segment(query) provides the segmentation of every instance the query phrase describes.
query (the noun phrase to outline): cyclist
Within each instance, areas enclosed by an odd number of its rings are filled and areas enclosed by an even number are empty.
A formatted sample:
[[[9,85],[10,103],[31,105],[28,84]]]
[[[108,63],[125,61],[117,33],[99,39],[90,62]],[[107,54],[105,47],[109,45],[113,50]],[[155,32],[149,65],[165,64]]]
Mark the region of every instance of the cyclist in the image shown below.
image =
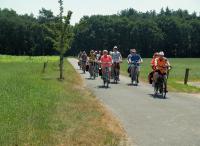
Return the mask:
[[[86,66],[88,59],[87,55],[85,51],[84,50],[81,56],[82,63],[81,63],[84,74],[86,70]]]
[[[150,84],[152,84],[153,80],[153,75],[156,69],[155,62],[155,61],[157,58],[159,54],[158,52],[155,52],[151,61],[152,72],[149,73],[148,78]]]
[[[103,56],[101,49],[99,52],[99,59],[100,61],[102,54]]]
[[[91,77],[95,75],[93,74],[94,72],[96,59],[96,55],[94,51],[95,50],[91,50],[89,56],[89,70]]]
[[[81,50],[78,55],[78,64],[80,67],[81,70],[81,64],[82,60],[81,62],[82,58],[81,60],[82,52]]]
[[[94,50],[91,50],[89,56],[89,62],[92,63],[90,62],[95,62],[96,58],[96,54],[95,54]]]
[[[158,56],[155,60],[155,70],[156,68],[154,75],[154,84],[158,82],[157,81],[160,76],[164,78],[165,83],[166,83],[167,77],[167,72],[170,68],[170,64],[167,58],[164,57],[164,53],[162,50],[158,55]],[[166,87],[166,92],[168,92],[167,89],[167,84],[165,85]]]
[[[127,58],[127,61],[129,65],[128,70],[130,78],[131,76],[131,65],[133,62],[136,63],[138,72],[137,79],[137,83],[139,83],[139,79],[140,69],[140,65],[143,61],[140,55],[138,54],[137,53],[136,49],[130,49],[130,53]]]
[[[99,50],[97,55],[96,56],[97,63],[98,67],[98,70],[99,76],[102,76],[102,71],[100,61],[102,54],[103,53]]]
[[[116,46],[114,46],[112,54],[113,64],[113,66],[112,67],[115,72],[115,68],[118,69],[118,74],[117,72],[118,80],[119,82],[120,78],[119,80],[120,68],[120,64],[122,61],[122,56],[120,52],[118,51],[118,47]]]
[[[112,58],[109,54],[108,56],[108,52],[109,51],[105,50],[104,49],[103,54],[101,57],[100,61],[102,70],[102,74],[106,73],[105,72],[105,68],[108,67],[109,69],[109,78],[110,80],[111,73],[112,59]]]
[[[111,67],[111,79],[113,79],[114,75],[113,64]],[[109,55],[113,58],[113,52],[111,51],[109,51]]]

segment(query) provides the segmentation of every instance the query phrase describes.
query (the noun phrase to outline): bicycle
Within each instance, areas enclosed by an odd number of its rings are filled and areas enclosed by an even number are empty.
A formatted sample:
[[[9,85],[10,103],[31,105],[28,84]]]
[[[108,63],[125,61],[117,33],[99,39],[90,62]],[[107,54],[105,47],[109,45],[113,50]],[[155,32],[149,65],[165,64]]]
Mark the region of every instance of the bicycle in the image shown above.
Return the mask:
[[[131,82],[132,84],[137,86],[138,84],[138,75],[139,71],[138,64],[140,63],[136,62],[131,62],[130,68]]]
[[[111,67],[107,66],[103,68],[102,71],[102,78],[104,87],[107,87],[108,89],[110,82],[110,73]],[[108,65],[113,63],[103,63],[103,62],[100,64],[105,64]]]
[[[113,75],[114,83],[116,83],[117,84],[119,80],[119,63],[116,63],[116,61],[113,65]]]
[[[165,99],[166,97],[167,91],[168,93],[167,88],[167,82],[169,75],[169,71],[171,70],[171,66],[169,67],[167,67],[167,72],[166,74],[162,74],[158,72],[158,76],[159,74],[157,81],[154,86],[154,97],[158,95],[159,92],[161,96],[163,96],[161,97]]]
[[[102,76],[104,87],[108,88],[110,83],[110,68],[109,67],[105,67],[102,73],[103,73]]]
[[[86,70],[86,66],[87,62],[86,61],[82,61],[82,63],[81,63],[83,72],[85,75]]]
[[[96,61],[95,66],[95,74],[97,78],[99,75],[99,65]]]
[[[95,62],[90,62],[89,68],[90,78],[91,78],[95,79],[96,77],[96,71],[95,66]]]

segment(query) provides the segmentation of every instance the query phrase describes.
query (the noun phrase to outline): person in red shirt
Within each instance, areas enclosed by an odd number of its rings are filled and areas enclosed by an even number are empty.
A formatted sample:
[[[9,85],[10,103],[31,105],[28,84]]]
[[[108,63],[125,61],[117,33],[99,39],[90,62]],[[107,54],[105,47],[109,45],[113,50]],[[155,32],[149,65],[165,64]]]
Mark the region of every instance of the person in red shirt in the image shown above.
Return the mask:
[[[151,61],[151,66],[154,72],[156,70],[156,66],[155,62],[158,57],[159,57],[159,53],[157,51],[156,54],[155,52]]]
[[[109,54],[108,56],[108,52],[109,51],[105,50],[103,51],[103,55],[102,55],[100,60],[102,71],[102,73],[105,73],[105,68],[108,67],[109,69],[110,76],[109,74],[110,77],[111,74],[111,70],[112,62],[112,58]]]
[[[155,62],[156,64],[156,60],[159,56],[159,54],[157,51],[156,54],[155,52],[151,61],[151,66],[153,71],[150,73],[149,72],[148,79],[150,84],[152,84],[153,80],[153,75],[156,70],[156,66]]]

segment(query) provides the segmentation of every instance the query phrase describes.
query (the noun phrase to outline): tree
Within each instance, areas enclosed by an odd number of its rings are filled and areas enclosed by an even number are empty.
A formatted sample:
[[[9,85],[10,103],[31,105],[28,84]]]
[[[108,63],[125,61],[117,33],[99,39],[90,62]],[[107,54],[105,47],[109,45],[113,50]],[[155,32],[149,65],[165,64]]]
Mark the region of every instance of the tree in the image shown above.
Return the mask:
[[[59,51],[60,55],[60,62],[59,66],[60,70],[60,78],[58,79],[62,80],[64,79],[63,72],[64,56],[65,53],[70,47],[73,36],[72,32],[71,31],[70,21],[72,13],[72,11],[68,11],[68,12],[67,16],[63,16],[64,9],[63,6],[63,0],[59,0],[58,2],[60,6],[60,12],[59,16],[58,31],[57,29],[58,36],[57,40],[55,44],[56,49]]]

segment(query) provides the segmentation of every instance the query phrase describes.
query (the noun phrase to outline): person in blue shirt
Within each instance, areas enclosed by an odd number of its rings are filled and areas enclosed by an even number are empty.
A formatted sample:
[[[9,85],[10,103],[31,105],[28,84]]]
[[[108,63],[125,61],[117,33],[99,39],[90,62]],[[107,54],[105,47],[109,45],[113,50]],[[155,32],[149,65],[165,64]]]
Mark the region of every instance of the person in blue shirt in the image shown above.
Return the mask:
[[[140,69],[140,65],[143,61],[140,55],[138,54],[137,53],[136,49],[130,49],[130,53],[127,58],[128,66],[129,64],[128,68],[129,76],[132,76],[130,74],[130,70],[131,64],[133,64],[137,65],[138,69],[138,75],[137,80],[139,77]],[[139,79],[137,82],[139,83]]]

